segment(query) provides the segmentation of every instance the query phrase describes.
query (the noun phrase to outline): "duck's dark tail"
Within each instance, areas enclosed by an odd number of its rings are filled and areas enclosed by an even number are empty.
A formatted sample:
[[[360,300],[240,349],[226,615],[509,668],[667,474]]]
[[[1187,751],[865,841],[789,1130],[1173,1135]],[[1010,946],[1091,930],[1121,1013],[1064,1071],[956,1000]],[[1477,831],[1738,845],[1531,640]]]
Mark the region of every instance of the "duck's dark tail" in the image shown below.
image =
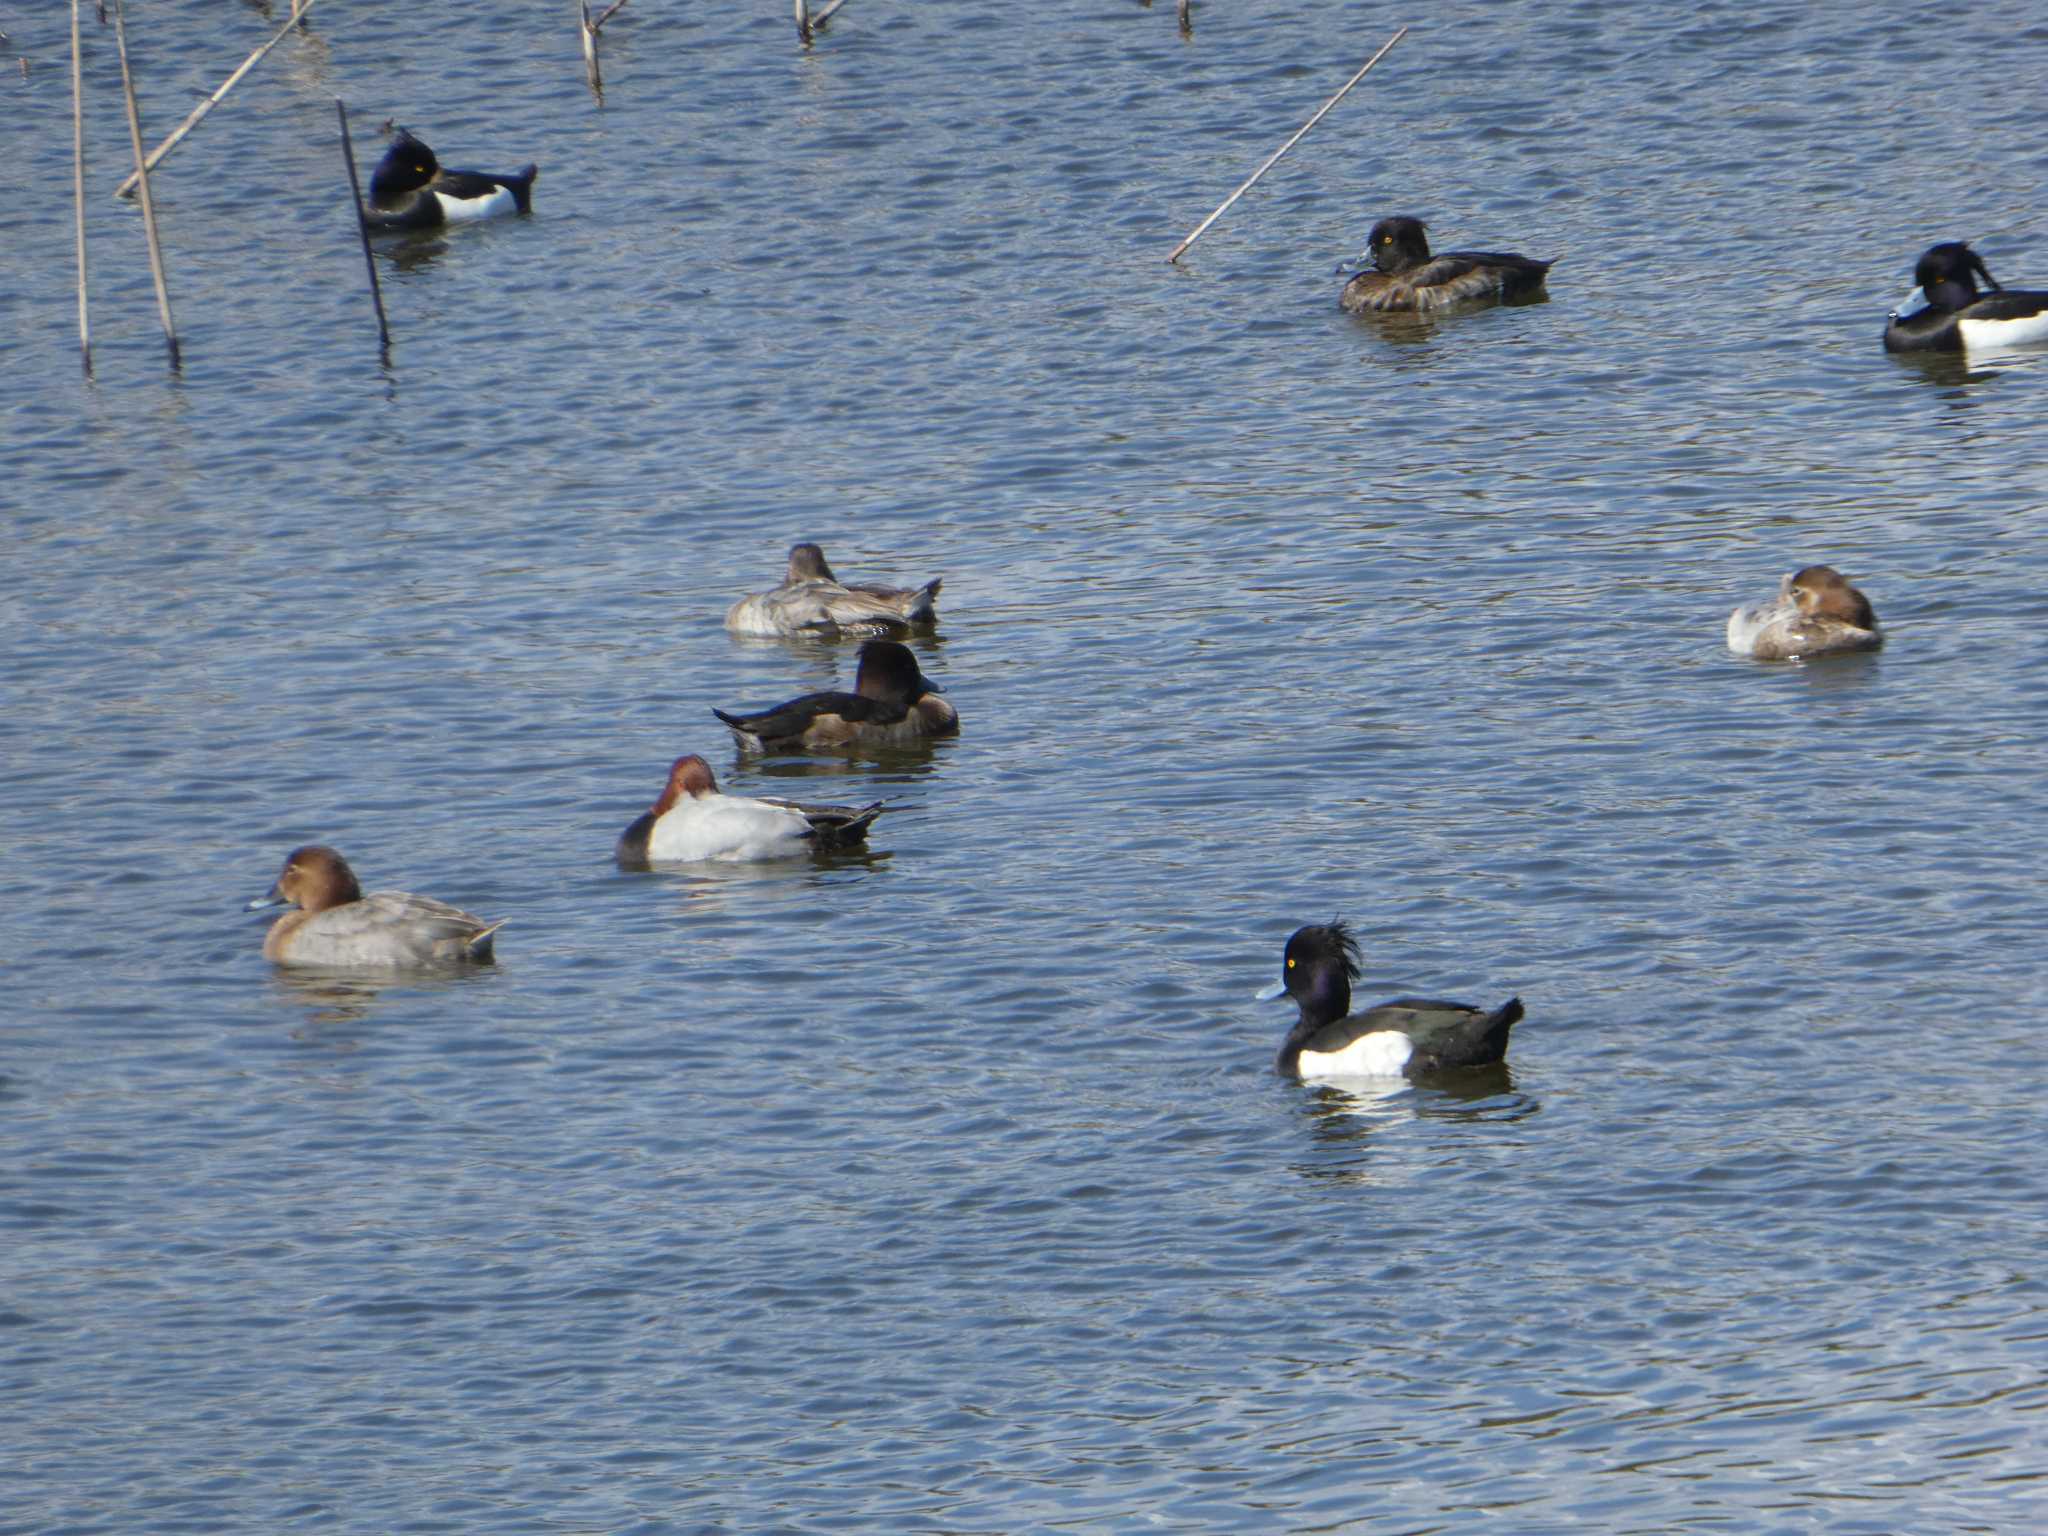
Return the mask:
[[[912,624],[931,624],[936,622],[935,600],[942,583],[942,578],[934,578],[916,591],[907,607],[905,615],[907,621]]]
[[[529,214],[531,210],[531,199],[532,187],[538,176],[538,165],[530,162],[515,176],[503,179],[503,184],[513,193],[517,210],[520,214]]]
[[[465,957],[475,963],[491,963],[494,959],[494,937],[496,932],[505,925],[506,919],[500,919],[470,936],[465,945]]]
[[[863,843],[869,828],[875,819],[886,807],[885,802],[875,802],[843,816],[813,817],[812,823],[817,844],[824,849],[841,849]]]
[[[1483,1062],[1498,1061],[1504,1059],[1511,1027],[1524,1017],[1524,1007],[1519,997],[1513,997],[1487,1017],[1481,1040],[1481,1049],[1474,1059]]]

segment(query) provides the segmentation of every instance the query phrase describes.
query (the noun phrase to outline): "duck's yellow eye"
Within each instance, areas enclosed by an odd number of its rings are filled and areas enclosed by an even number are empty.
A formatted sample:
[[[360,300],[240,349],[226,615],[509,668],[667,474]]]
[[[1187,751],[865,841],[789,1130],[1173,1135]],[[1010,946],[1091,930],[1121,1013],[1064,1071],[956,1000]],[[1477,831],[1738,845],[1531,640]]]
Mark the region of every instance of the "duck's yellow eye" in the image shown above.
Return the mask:
[[[1392,239],[1391,235],[1382,235],[1380,243],[1384,245],[1392,244]]]
[[[1288,957],[1285,963],[1287,968],[1291,970],[1295,967],[1296,963],[1295,959],[1291,957]]]

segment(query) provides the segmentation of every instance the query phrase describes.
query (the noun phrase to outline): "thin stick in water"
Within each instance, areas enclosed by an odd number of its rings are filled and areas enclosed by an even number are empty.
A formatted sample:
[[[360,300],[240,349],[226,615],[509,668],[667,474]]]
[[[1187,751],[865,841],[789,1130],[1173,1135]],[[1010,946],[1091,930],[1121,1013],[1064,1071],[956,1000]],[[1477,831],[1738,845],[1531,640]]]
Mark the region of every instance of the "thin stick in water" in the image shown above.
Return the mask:
[[[370,240],[370,234],[361,194],[360,182],[353,151],[345,104],[341,98],[336,98],[335,103],[340,124],[341,139],[352,192],[352,205],[355,211],[380,334],[380,350],[388,356],[390,340],[387,320],[381,297],[381,289]]]
[[[626,4],[628,0],[616,0],[593,20],[587,0],[579,0],[580,32],[589,85],[601,97],[603,87],[597,47],[598,37],[605,24]]]
[[[125,41],[125,16],[123,0],[114,0],[114,16],[117,46],[122,73],[127,116],[138,170],[141,203],[150,264],[172,368],[175,372],[180,366],[180,347],[172,319],[149,180],[144,155],[138,108]]]
[[[292,18],[267,41],[261,45],[207,98],[169,135],[151,152],[145,163],[147,169],[154,170],[158,164],[225,96],[239,81],[287,35],[317,0],[301,0],[295,5]],[[116,198],[128,195],[137,185],[138,176],[132,173],[115,191]]]
[[[79,330],[84,372],[90,377],[92,372],[87,273],[82,108],[81,44],[80,39],[80,0],[71,0],[72,80],[74,116],[74,183],[76,214],[76,250]]]
[[[807,0],[795,0],[796,23],[800,40],[807,45],[813,41],[816,32],[822,29],[836,11],[844,4],[847,0],[832,0],[814,15],[810,10]]]
[[[1408,28],[1403,26],[1298,130],[1179,244],[1167,258],[1169,263],[1176,263],[1181,255],[1231,206],[1339,102],[1405,34]]]

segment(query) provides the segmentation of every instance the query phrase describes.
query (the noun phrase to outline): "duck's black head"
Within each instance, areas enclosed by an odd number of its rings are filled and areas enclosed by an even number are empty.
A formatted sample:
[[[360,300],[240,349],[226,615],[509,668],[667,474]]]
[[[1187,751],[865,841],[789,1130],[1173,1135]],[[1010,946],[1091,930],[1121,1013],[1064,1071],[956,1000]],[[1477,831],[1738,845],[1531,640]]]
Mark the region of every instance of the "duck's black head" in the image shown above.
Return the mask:
[[[789,550],[786,580],[791,583],[810,580],[836,581],[820,546],[810,542],[799,542]]]
[[[386,207],[401,198],[428,185],[440,169],[432,149],[408,131],[401,128],[372,175],[370,189],[371,203]]]
[[[865,697],[910,705],[926,693],[940,693],[944,691],[922,674],[914,653],[898,641],[869,640],[860,649],[855,691]]]
[[[1980,275],[1991,292],[2000,291],[2000,285],[1991,275],[1979,256],[1963,242],[1943,242],[1928,249],[1915,266],[1915,281],[1929,305],[1941,310],[1960,310],[1975,302],[1979,296],[1976,279]]]
[[[1374,266],[1383,273],[1396,274],[1424,264],[1431,258],[1424,224],[1421,220],[1406,216],[1393,216],[1377,221],[1368,235],[1368,253]]]
[[[1301,927],[1289,939],[1284,950],[1280,989],[1297,1002],[1303,1024],[1313,1027],[1344,1017],[1350,1009],[1351,984],[1360,976],[1360,948],[1345,921],[1333,918],[1329,923]]]

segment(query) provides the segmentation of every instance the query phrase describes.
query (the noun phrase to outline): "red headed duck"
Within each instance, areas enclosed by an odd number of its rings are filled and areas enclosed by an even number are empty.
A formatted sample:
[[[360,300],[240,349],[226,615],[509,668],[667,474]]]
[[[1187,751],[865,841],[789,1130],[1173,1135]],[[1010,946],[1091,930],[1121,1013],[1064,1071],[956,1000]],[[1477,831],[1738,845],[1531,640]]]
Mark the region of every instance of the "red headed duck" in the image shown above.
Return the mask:
[[[285,904],[297,906],[271,924],[262,949],[266,959],[285,965],[348,968],[406,969],[490,962],[493,958],[493,936],[503,922],[489,923],[439,900],[409,893],[385,891],[364,895],[348,863],[330,846],[306,845],[292,851],[267,895],[249,903],[250,910]]]
[[[1737,607],[1727,622],[1727,645],[1732,652],[1762,660],[1786,660],[1877,649],[1884,641],[1869,599],[1832,567],[1815,564],[1784,576],[1777,599]]]
[[[779,800],[728,795],[719,790],[708,762],[693,753],[674,761],[662,797],[628,827],[616,845],[615,858],[622,867],[643,868],[655,863],[702,861],[745,862],[803,856],[817,849],[843,848],[864,841],[869,825],[886,808],[880,801],[860,808],[798,804]]]

